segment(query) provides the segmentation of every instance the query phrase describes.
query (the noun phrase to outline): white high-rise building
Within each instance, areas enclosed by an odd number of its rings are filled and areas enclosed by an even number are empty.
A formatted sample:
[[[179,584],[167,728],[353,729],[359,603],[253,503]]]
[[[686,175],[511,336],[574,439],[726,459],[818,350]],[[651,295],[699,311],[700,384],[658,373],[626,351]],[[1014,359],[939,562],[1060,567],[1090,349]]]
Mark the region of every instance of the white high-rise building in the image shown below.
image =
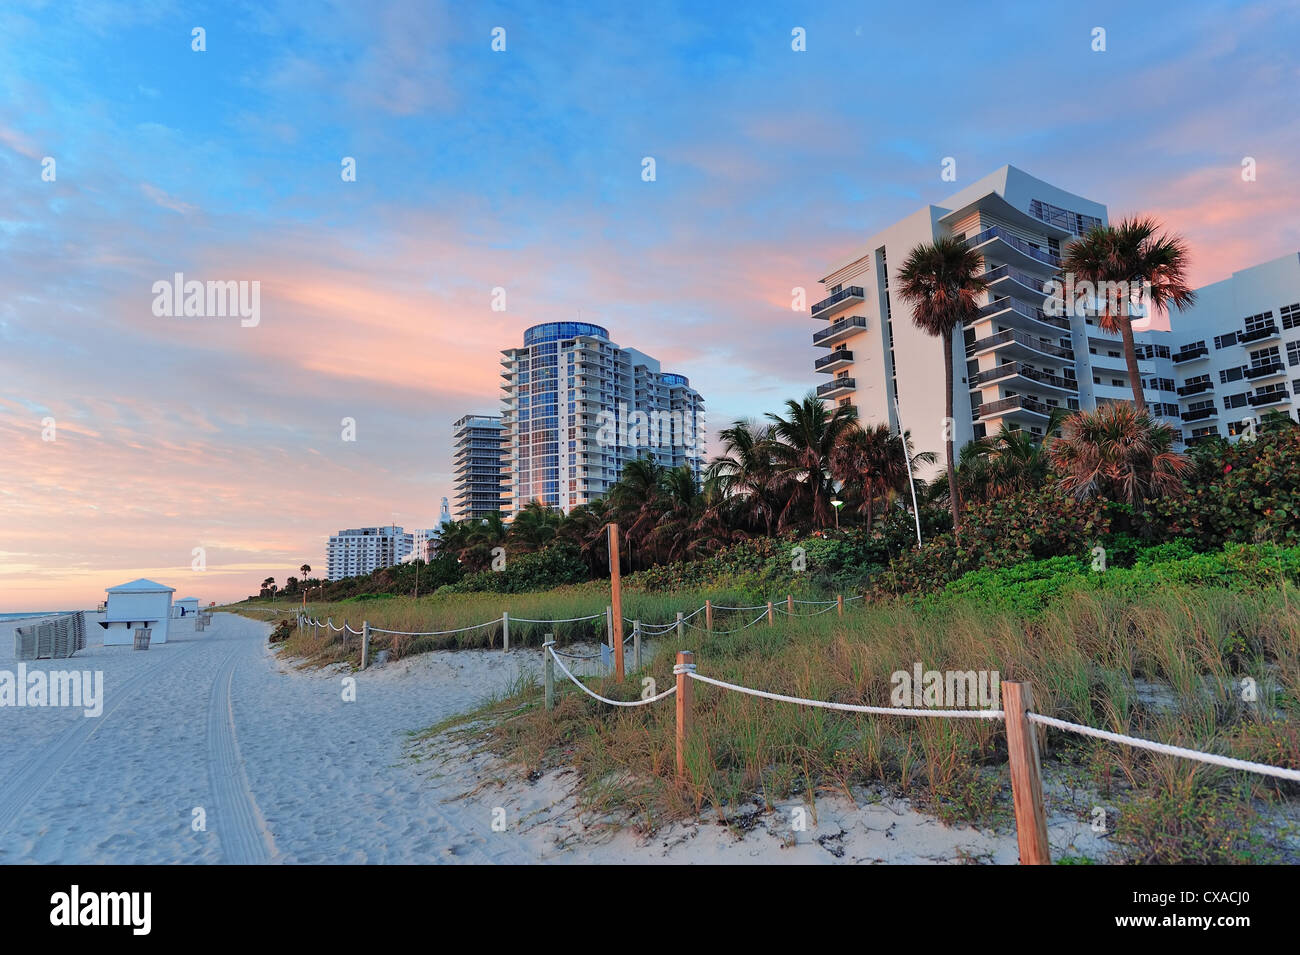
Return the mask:
[[[910,308],[891,286],[912,248],[945,236],[961,237],[981,253],[989,289],[979,316],[953,335],[954,447],[999,430],[1004,421],[1042,436],[1053,409],[1092,409],[1105,400],[1131,400],[1132,393],[1119,335],[1105,333],[1085,314],[1060,317],[1048,313],[1047,281],[1059,277],[1062,249],[1095,225],[1107,223],[1107,207],[1031,176],[1007,165],[935,205],[929,205],[874,235],[822,280],[829,296],[811,307],[812,318],[828,325],[812,334],[814,347],[827,350],[814,361],[814,370],[832,377],[816,389],[824,400],[856,406],[863,422],[881,421],[910,430],[918,451],[934,451],[941,461],[930,473],[943,468],[945,397],[942,342],[915,327]],[[1177,427],[1182,424],[1170,333],[1135,332],[1145,398],[1152,413]]]
[[[413,535],[405,532],[401,527],[391,525],[341,530],[329,538],[327,549],[328,579],[332,581],[365,574],[381,568],[393,566],[403,561],[411,552],[414,545]]]
[[[1234,272],[1231,277],[1198,290],[1196,305],[1172,317],[1170,338],[1174,344],[1173,359],[1185,441],[1217,435],[1231,438],[1247,432],[1266,412],[1280,411],[1300,421],[1300,252]]]
[[[525,330],[523,347],[503,350],[505,452],[503,509],[510,517],[533,499],[564,511],[601,497],[620,476],[627,462],[649,455],[665,467],[690,466],[698,482],[703,463],[703,400],[682,375],[663,372],[658,361],[635,349],[618,347],[603,327],[583,322],[552,322],[531,327]]]
[[[467,414],[454,423],[454,456],[456,507],[456,519],[461,520],[480,519],[502,510],[503,454],[504,431],[501,415]]]

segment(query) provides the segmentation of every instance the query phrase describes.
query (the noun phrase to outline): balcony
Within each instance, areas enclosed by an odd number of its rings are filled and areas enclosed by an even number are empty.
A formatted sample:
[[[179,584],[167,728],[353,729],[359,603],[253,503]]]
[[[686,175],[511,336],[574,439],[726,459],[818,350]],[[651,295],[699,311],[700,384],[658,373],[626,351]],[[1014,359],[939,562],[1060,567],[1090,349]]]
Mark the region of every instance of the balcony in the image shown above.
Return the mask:
[[[1074,363],[1074,351],[1013,329],[1008,329],[976,341],[967,346],[966,352],[969,359],[999,349],[1005,349],[1004,353],[1016,357],[1033,359],[1052,358]]]
[[[1050,417],[1053,407],[1029,397],[1021,395],[1017,395],[995,401],[982,404],[976,409],[975,416],[979,419],[984,419],[1003,416],[1016,413],[1023,413],[1033,416]]]
[[[825,299],[811,306],[811,314],[812,318],[827,317],[821,313],[828,313],[846,304],[859,303],[865,301],[865,293],[863,287],[853,286],[844,288]]]
[[[1185,397],[1202,393],[1213,389],[1213,381],[1207,380],[1187,384],[1177,388],[1177,394],[1181,397]]]
[[[1213,417],[1217,417],[1218,412],[1215,406],[1211,405],[1202,408],[1186,411],[1181,413],[1181,419],[1185,421],[1195,421],[1208,419]]]
[[[818,386],[816,392],[817,398],[830,398],[840,396],[856,389],[855,379],[850,377],[839,377]]]
[[[1005,380],[1009,378],[1020,379],[1020,381],[1008,381],[1009,386],[1031,387],[1035,384],[1059,390],[1072,395],[1077,394],[1077,384],[1075,380],[1042,372],[1019,362],[1012,361],[979,373],[970,379],[972,387],[979,387],[992,382]]]
[[[1172,362],[1178,363],[1195,360],[1209,356],[1209,349],[1204,345],[1199,345],[1181,350],[1172,355]]]
[[[844,367],[853,363],[853,351],[845,349],[839,349],[817,359],[814,364],[814,370],[818,372],[830,372]]]
[[[1258,392],[1249,396],[1248,403],[1252,406],[1257,407],[1289,402],[1291,397],[1284,387],[1278,391]]]
[[[1270,323],[1269,325],[1249,331],[1242,331],[1238,336],[1238,344],[1247,344],[1259,342],[1280,336],[1280,331],[1277,325]]]
[[[1007,265],[1001,265],[987,271],[981,276],[988,284],[991,292],[1002,294],[1013,294],[1017,291],[1022,291],[1032,298],[1045,296],[1044,279]]]
[[[867,328],[867,319],[862,316],[854,316],[834,322],[826,328],[813,334],[812,341],[814,346],[828,347]]]
[[[969,247],[976,248],[997,240],[1029,259],[1032,263],[1049,266],[1054,269],[1061,268],[1061,261],[1059,257],[1009,233],[997,226],[993,226],[966,240]]]
[[[1243,371],[1246,378],[1253,380],[1267,378],[1285,374],[1285,366],[1279,358],[1267,363],[1246,367]]]
[[[1069,322],[1065,319],[1049,316],[1040,309],[1025,305],[1013,299],[1003,297],[980,308],[978,321],[996,318],[1004,324],[1012,324],[1032,332],[1045,332],[1050,334],[1054,331],[1069,331],[1070,327]]]

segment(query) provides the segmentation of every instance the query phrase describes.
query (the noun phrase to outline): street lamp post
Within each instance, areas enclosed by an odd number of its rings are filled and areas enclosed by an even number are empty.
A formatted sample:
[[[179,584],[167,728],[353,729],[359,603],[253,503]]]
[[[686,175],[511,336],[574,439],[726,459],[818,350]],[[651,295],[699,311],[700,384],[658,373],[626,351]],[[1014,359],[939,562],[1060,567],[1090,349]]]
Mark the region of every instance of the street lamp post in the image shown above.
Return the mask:
[[[845,501],[839,500],[837,496],[830,502],[835,509],[836,523],[836,529],[839,530],[839,517],[840,509],[843,505]]]

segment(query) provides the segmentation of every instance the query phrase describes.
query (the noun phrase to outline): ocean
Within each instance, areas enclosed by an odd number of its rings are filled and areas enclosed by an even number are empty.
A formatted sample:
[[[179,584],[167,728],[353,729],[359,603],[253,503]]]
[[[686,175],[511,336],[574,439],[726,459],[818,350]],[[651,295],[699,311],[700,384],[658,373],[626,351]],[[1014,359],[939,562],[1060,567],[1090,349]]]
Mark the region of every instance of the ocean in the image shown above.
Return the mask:
[[[10,621],[27,618],[49,616],[65,613],[69,613],[74,611],[35,611],[31,612],[16,612],[0,613],[0,621]]]

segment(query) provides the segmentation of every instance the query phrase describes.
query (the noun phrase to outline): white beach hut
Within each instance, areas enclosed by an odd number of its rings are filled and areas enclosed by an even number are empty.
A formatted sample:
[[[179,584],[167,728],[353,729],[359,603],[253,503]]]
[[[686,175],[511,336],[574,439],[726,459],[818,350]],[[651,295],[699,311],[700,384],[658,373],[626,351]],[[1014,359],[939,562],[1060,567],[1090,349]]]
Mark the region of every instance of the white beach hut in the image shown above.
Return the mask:
[[[139,627],[148,627],[152,630],[150,641],[153,645],[166,643],[174,589],[151,580],[142,578],[107,589],[106,618],[98,623],[105,629],[104,645],[132,645],[134,641],[134,630]]]
[[[173,616],[178,617],[193,618],[198,614],[200,601],[198,597],[187,597],[177,599],[173,605]]]

